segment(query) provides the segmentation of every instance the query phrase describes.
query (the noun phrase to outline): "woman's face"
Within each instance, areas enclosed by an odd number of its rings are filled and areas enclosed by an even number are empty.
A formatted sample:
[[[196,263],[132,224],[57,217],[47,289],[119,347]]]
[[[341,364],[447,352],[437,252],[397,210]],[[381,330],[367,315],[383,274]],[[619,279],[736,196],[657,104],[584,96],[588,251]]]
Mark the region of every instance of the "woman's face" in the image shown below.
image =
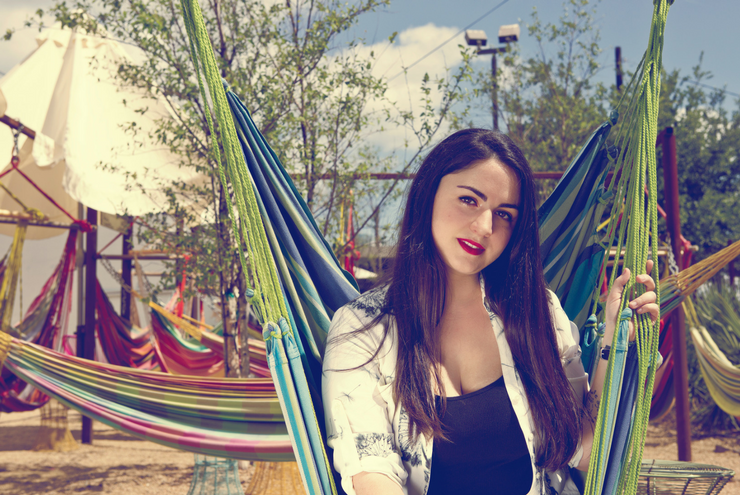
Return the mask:
[[[443,176],[435,196],[432,217],[432,235],[438,252],[447,267],[447,277],[451,282],[454,278],[476,276],[499,257],[508,244],[518,218],[520,201],[520,184],[517,176],[510,168],[491,158],[474,163],[466,169]]]

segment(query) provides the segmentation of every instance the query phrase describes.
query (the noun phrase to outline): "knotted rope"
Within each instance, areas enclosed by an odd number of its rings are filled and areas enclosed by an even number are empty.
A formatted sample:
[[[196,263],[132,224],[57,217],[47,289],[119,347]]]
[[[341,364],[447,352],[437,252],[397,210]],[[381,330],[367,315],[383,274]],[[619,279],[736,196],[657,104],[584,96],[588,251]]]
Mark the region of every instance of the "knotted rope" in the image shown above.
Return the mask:
[[[615,241],[617,254],[625,247],[624,266],[630,269],[631,277],[622,295],[620,320],[614,338],[616,345],[621,346],[627,342],[629,330],[627,305],[630,299],[644,292],[644,287],[635,284],[637,275],[645,272],[647,259],[655,260],[652,275],[656,283],[657,303],[661,304],[658,280],[658,265],[657,179],[655,151],[664,33],[670,0],[655,0],[648,48],[636,76],[625,119],[621,124],[616,144],[620,151],[615,163],[614,176],[608,190],[615,195],[605,247],[613,246]],[[635,494],[637,488],[654,380],[658,350],[659,324],[651,321],[647,314],[634,317],[638,363],[638,383],[633,422],[623,459],[621,471],[615,493]],[[612,440],[615,408],[619,398],[622,368],[617,363],[617,353],[610,353],[606,379],[598,414],[585,491],[587,495],[602,493]],[[608,284],[611,289],[617,274],[616,263]],[[605,249],[604,267],[610,249]]]

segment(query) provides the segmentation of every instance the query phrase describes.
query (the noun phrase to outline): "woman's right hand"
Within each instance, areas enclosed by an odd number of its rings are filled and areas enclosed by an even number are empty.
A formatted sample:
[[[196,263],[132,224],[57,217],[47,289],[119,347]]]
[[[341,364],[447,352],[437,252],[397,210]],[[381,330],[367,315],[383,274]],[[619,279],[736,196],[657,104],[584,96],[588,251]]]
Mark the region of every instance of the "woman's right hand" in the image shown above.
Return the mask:
[[[656,296],[655,291],[656,285],[650,274],[653,267],[653,261],[648,259],[646,267],[646,274],[637,275],[635,283],[644,285],[646,290],[643,294],[636,298],[631,300],[628,307],[633,310],[634,314],[641,314],[648,313],[654,323],[660,316],[660,308],[656,301]],[[630,270],[626,267],[622,273],[614,282],[613,286],[606,299],[606,311],[605,320],[606,326],[602,345],[611,345],[613,337],[618,321],[618,315],[623,291],[630,279]],[[629,327],[630,330],[629,339],[631,341],[635,340],[635,332],[633,323],[630,320]]]

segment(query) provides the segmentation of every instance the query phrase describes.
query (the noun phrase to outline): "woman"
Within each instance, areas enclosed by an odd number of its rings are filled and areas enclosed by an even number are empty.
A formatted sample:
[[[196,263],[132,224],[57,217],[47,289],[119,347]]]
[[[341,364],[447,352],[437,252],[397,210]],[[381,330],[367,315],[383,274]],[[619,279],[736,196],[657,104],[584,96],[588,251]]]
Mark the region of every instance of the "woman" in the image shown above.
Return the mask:
[[[503,133],[471,128],[449,136],[428,154],[411,185],[402,222],[394,268],[388,283],[363,295],[337,312],[332,322],[324,364],[323,394],[330,448],[334,449],[333,467],[342,475],[342,488],[349,494],[525,493],[577,493],[566,468],[587,469],[593,436],[593,421],[604,380],[606,359],[599,364],[587,398],[574,390],[588,381],[580,364],[580,352],[568,319],[554,294],[546,289],[540,260],[535,193],[532,172],[521,151]],[[630,276],[626,269],[608,296],[604,344],[611,344],[622,291]],[[631,309],[658,318],[653,279],[646,275],[636,278],[648,291],[629,303]]]

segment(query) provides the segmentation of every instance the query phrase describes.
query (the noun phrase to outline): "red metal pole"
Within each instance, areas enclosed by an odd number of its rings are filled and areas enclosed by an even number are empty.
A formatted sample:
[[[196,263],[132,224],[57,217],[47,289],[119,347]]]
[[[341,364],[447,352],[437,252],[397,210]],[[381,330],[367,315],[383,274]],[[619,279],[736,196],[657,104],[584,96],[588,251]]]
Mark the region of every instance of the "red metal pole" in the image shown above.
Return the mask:
[[[86,241],[85,262],[85,304],[84,311],[85,319],[83,352],[82,356],[84,359],[93,360],[95,349],[96,284],[97,280],[96,271],[97,237],[97,222],[98,214],[97,210],[87,207],[87,221],[93,228],[91,232],[87,233]],[[82,420],[82,442],[88,444],[93,444],[93,420],[83,415]]]
[[[692,458],[691,451],[691,440],[690,417],[688,390],[688,373],[685,319],[682,307],[678,306],[671,316],[673,328],[673,339],[674,379],[678,460],[690,462]],[[678,266],[682,267],[681,237],[676,147],[675,135],[672,127],[667,127],[662,135],[665,204],[667,216],[667,226],[670,233],[673,253]]]

